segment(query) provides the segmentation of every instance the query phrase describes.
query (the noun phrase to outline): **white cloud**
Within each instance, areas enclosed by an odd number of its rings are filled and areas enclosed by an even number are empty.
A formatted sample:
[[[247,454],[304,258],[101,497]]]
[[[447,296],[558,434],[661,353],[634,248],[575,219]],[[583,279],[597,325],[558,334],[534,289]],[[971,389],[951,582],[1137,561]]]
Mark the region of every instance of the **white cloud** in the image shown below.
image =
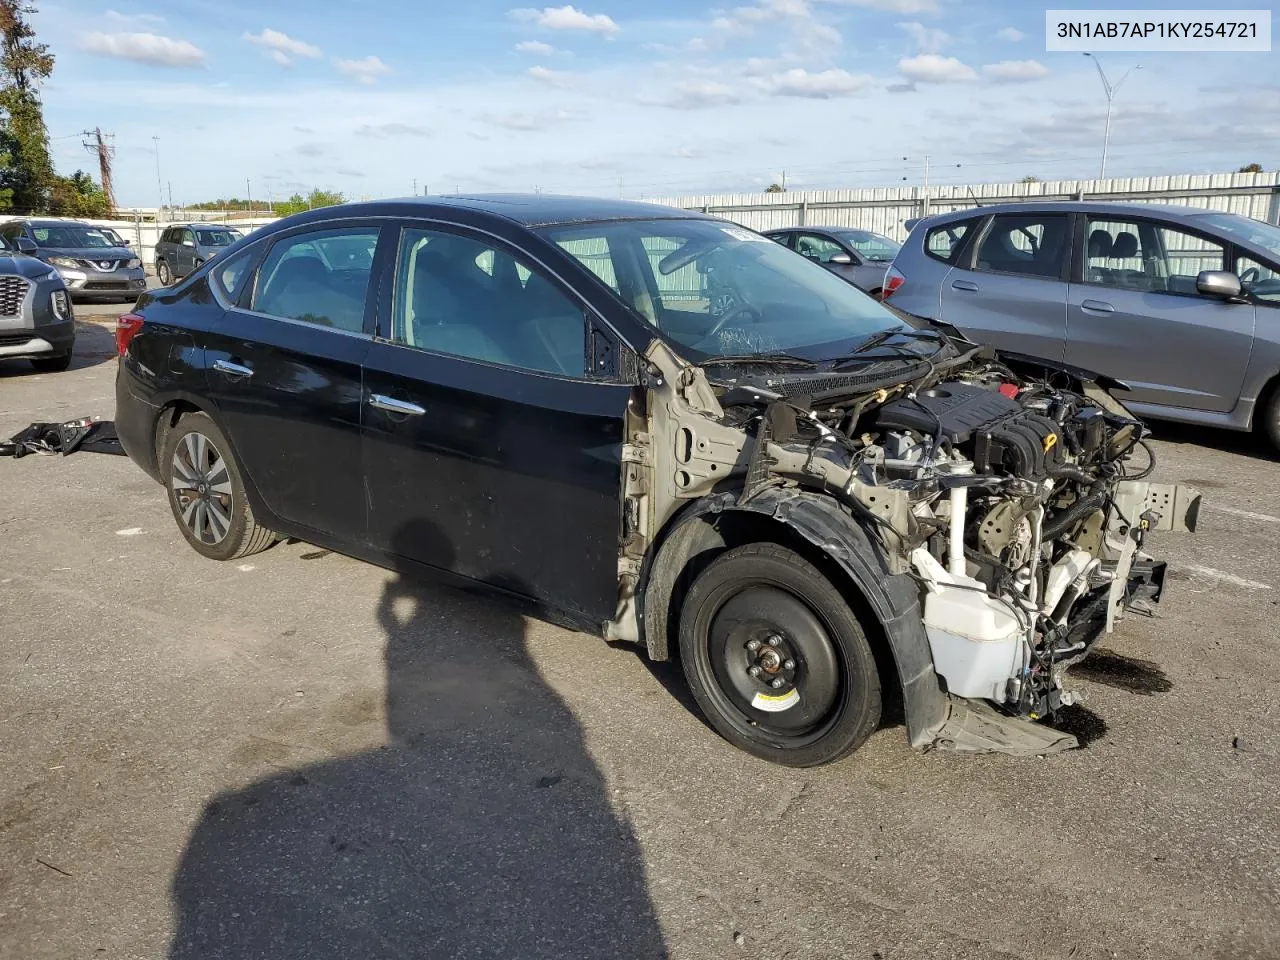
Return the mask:
[[[911,22],[901,22],[897,24],[900,29],[904,30],[922,52],[929,53],[936,53],[953,41],[951,35],[940,29],[929,28],[917,21]]]
[[[1050,72],[1048,68],[1036,60],[1022,60],[1020,61],[1005,61],[984,65],[982,69],[983,74],[996,83],[1015,83],[1036,80],[1048,76]]]
[[[376,56],[371,55],[361,59],[335,59],[334,63],[339,72],[359,83],[368,85],[376,83],[378,77],[392,72],[392,69]]]
[[[380,124],[365,124],[355,130],[355,135],[380,139],[393,137],[414,136],[424,137],[432,135],[427,128],[394,121]]]
[[[152,25],[164,23],[165,17],[151,13],[133,13],[127,14],[108,8],[103,17],[108,21],[122,25]]]
[[[977,74],[972,68],[953,57],[945,57],[932,53],[925,53],[915,57],[902,59],[898,63],[899,73],[914,83],[946,83],[976,80]]]
[[[571,5],[560,7],[547,7],[540,10],[533,8],[519,8],[509,11],[509,16],[515,19],[536,24],[547,29],[583,31],[608,36],[619,33],[620,28],[612,18],[605,14],[589,14]]]
[[[752,35],[763,24],[785,23],[791,41],[783,50],[794,58],[825,57],[842,44],[842,36],[835,27],[821,22],[815,17],[809,0],[757,0],[753,4],[724,11],[711,22],[710,27],[722,39]]]
[[[157,66],[176,67],[204,66],[207,62],[205,53],[189,41],[172,38],[151,33],[108,33],[93,31],[80,36],[80,48],[87,52],[103,56],[113,57]]]
[[[1025,34],[1021,31],[1013,27],[1006,27],[996,32],[996,37],[1001,40],[1012,42],[1019,42],[1025,39]]]
[[[258,35],[246,31],[240,38],[267,50],[274,61],[282,65],[291,65],[295,58],[319,58],[323,52],[314,45],[290,37],[282,32],[269,28],[264,28]]]
[[[578,115],[565,110],[557,110],[538,113],[516,113],[494,116],[485,115],[481,118],[484,122],[510,130],[521,132],[540,131],[562,123],[581,119]]]
[[[365,173],[359,170],[350,168],[338,167],[337,173],[342,176],[361,178],[365,176]]]
[[[664,105],[677,109],[699,109],[717,106],[731,105],[739,102],[739,97],[732,87],[720,82],[719,81],[687,81],[677,86],[674,94],[664,102]]]
[[[830,69],[819,72],[811,72],[798,68],[755,79],[754,83],[764,91],[775,95],[824,99],[854,95],[874,82],[870,76],[863,74],[852,74],[842,69]]]
[[[939,15],[943,12],[937,0],[820,0],[825,2],[878,10],[904,15],[916,15],[920,14]]]
[[[553,55],[556,52],[554,47],[549,44],[539,41],[525,41],[515,44],[515,50],[532,55],[547,56]]]
[[[528,69],[526,73],[529,77],[541,83],[551,86],[562,88],[570,86],[574,80],[570,74],[558,71],[554,71],[542,66],[535,66]]]

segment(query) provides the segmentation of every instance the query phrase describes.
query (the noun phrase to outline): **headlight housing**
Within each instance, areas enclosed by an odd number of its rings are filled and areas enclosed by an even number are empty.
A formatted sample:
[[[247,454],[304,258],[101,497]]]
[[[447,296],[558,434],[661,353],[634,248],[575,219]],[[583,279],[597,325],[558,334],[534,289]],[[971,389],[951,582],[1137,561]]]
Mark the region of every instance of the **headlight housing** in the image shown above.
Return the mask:
[[[51,295],[51,305],[53,313],[58,320],[65,321],[71,317],[71,310],[68,292],[64,289],[54,291]]]
[[[47,260],[48,263],[55,266],[71,268],[77,268],[81,265],[75,259],[67,257],[57,256],[50,256]]]
[[[142,263],[141,259],[137,258],[131,258],[127,263],[127,267],[130,269],[135,269],[141,267]]]

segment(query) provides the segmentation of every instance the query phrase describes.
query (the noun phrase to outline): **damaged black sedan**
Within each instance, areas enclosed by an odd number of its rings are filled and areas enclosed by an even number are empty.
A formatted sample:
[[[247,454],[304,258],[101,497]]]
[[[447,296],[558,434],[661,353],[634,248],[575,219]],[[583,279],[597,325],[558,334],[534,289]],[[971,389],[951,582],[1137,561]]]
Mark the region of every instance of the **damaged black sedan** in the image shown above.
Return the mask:
[[[955,335],[910,324],[818,265],[754,233],[718,219],[653,205],[553,197],[493,196],[353,204],[300,214],[249,236],[175,286],[147,294],[118,324],[117,430],[131,458],[165,486],[180,531],[203,556],[228,561],[292,536],[383,565],[451,578],[531,601],[545,618],[641,646],[656,660],[677,657],[706,719],[729,741],[767,760],[800,766],[829,762],[857,748],[878,725],[885,683],[899,689],[913,746],[1044,754],[1074,741],[1037,722],[1072,702],[1065,674],[1130,609],[1149,610],[1163,592],[1163,565],[1143,550],[1151,530],[1193,529],[1199,499],[1193,490],[1154,483],[1145,427],[1089,375],[998,354]]]

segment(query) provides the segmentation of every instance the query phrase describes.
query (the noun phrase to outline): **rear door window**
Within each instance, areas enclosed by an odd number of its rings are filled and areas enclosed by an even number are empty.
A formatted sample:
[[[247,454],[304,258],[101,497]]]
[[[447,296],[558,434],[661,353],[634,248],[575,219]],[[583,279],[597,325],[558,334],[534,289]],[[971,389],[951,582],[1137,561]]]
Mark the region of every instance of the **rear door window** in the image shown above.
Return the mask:
[[[951,264],[956,263],[965,238],[976,222],[974,219],[936,226],[927,231],[924,241],[924,248],[927,255],[934,259]]]
[[[282,239],[274,244],[258,272],[251,308],[256,312],[351,332],[362,332],[374,255],[379,237],[378,227],[352,227],[309,232]]]
[[[1069,217],[1065,214],[1018,214],[996,215],[978,247],[976,268],[980,271],[1053,279],[1059,279],[1069,250]]]

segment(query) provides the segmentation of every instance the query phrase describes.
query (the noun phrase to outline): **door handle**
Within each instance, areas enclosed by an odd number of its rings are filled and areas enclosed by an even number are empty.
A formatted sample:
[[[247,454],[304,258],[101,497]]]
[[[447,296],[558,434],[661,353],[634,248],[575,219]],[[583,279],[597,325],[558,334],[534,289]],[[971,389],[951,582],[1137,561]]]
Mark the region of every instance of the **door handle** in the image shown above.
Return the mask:
[[[249,367],[222,359],[218,359],[214,361],[213,366],[216,370],[232,376],[248,378],[253,376],[254,371]]]
[[[425,408],[417,404],[378,394],[372,394],[369,402],[372,407],[388,412],[402,415],[419,416],[425,414]]]
[[[958,279],[953,281],[951,285],[953,289],[960,291],[974,292],[978,292],[979,288],[977,284],[971,281]]]
[[[1099,313],[1114,313],[1115,309],[1113,305],[1109,302],[1091,299],[1084,299],[1081,303],[1081,309],[1088,312]]]

